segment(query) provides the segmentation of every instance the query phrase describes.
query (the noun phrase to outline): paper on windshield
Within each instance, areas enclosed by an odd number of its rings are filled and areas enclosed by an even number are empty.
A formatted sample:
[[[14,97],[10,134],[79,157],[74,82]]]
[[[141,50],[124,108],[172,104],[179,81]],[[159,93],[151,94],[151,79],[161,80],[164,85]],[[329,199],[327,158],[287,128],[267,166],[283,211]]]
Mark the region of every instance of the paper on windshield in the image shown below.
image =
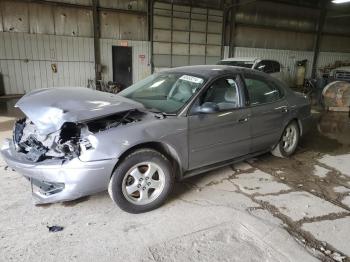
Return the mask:
[[[197,77],[186,75],[184,75],[179,78],[182,80],[183,80],[199,84],[203,82],[203,79]]]

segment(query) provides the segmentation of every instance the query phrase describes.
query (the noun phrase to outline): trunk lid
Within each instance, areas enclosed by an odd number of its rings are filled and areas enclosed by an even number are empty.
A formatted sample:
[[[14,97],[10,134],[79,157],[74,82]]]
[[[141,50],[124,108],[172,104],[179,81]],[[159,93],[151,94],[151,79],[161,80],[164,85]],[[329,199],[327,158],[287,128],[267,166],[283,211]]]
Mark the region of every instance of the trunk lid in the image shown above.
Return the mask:
[[[108,93],[94,90],[83,87],[67,87],[63,88],[42,89],[36,90],[22,97],[15,106],[21,109],[21,110],[36,126],[40,134],[45,135],[59,130],[65,122],[81,122],[120,112],[132,110],[133,109],[144,108],[142,104],[118,95]]]

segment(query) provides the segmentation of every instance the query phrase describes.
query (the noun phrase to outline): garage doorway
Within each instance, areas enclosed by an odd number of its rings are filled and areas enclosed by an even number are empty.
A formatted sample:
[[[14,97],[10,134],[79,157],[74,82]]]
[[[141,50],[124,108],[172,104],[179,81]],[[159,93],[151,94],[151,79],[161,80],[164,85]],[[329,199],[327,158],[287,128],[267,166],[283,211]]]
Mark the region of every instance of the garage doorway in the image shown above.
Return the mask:
[[[118,46],[112,46],[112,50],[113,72],[113,82],[117,83],[117,84],[121,85],[122,89],[126,88],[132,84],[132,47]]]

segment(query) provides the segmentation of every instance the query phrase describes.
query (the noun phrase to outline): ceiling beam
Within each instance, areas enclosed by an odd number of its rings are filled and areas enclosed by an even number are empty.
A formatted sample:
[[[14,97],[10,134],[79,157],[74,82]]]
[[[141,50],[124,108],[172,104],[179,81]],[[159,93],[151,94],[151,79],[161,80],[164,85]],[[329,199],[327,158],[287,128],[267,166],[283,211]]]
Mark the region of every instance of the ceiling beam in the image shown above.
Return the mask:
[[[60,7],[75,8],[80,9],[84,9],[88,10],[93,11],[93,5],[89,5],[73,4],[69,3],[52,1],[38,0],[12,0],[11,2],[32,3],[38,4],[55,6]],[[114,12],[132,14],[137,15],[144,16],[148,15],[146,11],[143,11],[128,9],[107,8],[103,7],[97,6],[97,10],[103,12],[103,11],[110,12]]]

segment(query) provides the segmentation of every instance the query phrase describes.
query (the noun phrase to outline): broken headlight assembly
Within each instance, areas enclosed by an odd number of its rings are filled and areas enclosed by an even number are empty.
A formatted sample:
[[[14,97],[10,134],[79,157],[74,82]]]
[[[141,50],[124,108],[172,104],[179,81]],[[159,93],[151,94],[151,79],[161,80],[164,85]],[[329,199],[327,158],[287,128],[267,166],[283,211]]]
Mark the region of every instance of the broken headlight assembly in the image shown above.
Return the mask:
[[[16,122],[13,135],[13,140],[16,151],[25,154],[26,159],[32,162],[39,162],[48,159],[70,159],[79,156],[80,150],[79,144],[81,133],[81,126],[74,123],[65,123],[59,131],[46,135],[41,135],[31,121],[27,119],[21,119]]]

